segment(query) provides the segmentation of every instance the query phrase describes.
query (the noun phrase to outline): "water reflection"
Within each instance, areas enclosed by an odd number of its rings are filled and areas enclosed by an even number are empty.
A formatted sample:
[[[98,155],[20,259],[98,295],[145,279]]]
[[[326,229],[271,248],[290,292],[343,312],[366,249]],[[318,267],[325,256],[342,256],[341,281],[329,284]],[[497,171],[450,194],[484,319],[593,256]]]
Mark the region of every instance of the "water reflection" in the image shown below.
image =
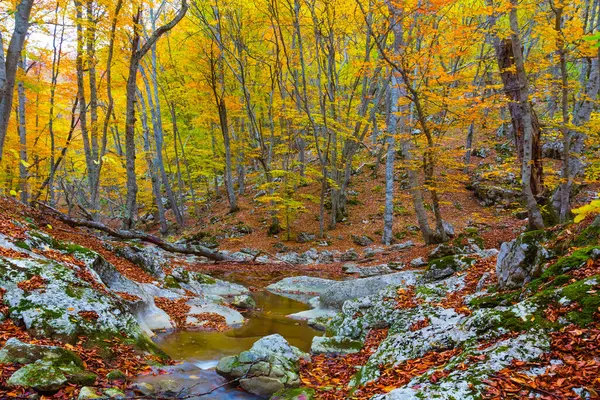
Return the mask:
[[[165,352],[173,358],[193,362],[204,368],[214,367],[214,361],[229,355],[234,355],[251,347],[254,342],[263,337],[276,333],[280,334],[287,339],[289,343],[308,353],[313,337],[320,333],[311,328],[304,322],[290,319],[286,315],[309,309],[306,304],[267,292],[257,292],[252,295],[257,303],[257,310],[246,313],[248,322],[242,326],[225,332],[181,331],[157,336],[156,342]],[[207,365],[206,361],[213,361]]]

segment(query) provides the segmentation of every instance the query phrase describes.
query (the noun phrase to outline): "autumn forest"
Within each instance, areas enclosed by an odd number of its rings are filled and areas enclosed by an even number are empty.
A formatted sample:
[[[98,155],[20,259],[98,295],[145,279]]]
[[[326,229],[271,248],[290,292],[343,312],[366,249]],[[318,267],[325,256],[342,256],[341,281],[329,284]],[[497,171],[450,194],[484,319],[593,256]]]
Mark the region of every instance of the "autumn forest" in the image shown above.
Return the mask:
[[[8,0],[0,3],[0,397],[97,398],[333,399],[502,398],[597,398],[600,393],[600,198],[600,0]]]

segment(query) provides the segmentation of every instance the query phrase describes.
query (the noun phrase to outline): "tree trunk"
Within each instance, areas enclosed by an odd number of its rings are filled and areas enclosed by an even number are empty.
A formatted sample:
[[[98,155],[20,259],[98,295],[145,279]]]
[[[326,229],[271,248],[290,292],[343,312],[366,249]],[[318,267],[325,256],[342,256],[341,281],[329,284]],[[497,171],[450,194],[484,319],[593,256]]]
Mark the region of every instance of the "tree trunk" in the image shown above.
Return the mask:
[[[141,12],[139,7],[133,19],[133,30],[131,56],[129,62],[129,69],[126,90],[126,122],[125,137],[127,181],[126,185],[127,191],[125,208],[126,207],[125,215],[123,219],[123,226],[126,230],[134,228],[137,217],[137,194],[138,188],[135,170],[135,160],[136,156],[135,143],[135,102],[137,86],[136,80],[140,62],[142,58],[154,45],[161,36],[173,28],[185,15],[188,9],[187,0],[182,0],[182,5],[176,16],[169,22],[155,30],[152,34],[142,46],[140,46],[140,40],[139,27]]]
[[[20,152],[19,150],[20,161],[19,165],[20,177],[21,202],[27,205],[28,197],[28,185],[27,178],[28,180],[27,153],[27,139],[26,120],[25,116],[26,110],[26,99],[24,82],[21,79],[18,83],[18,128],[20,143]],[[19,68],[25,73],[26,67],[25,57],[21,56]]]
[[[5,56],[2,35],[0,31],[0,161],[2,161],[3,149],[12,107],[17,68],[18,63],[20,59],[22,50],[29,25],[29,18],[34,0],[21,0],[17,6],[16,12],[14,14],[14,27],[12,36]]]
[[[512,7],[509,16],[512,33],[511,34],[512,50],[516,69],[518,94],[519,99],[517,113],[513,118],[513,122],[521,122],[523,131],[523,150],[521,174],[523,195],[526,202],[529,215],[529,225],[531,229],[540,229],[544,227],[544,223],[535,197],[534,184],[541,184],[541,168],[536,168],[537,165],[534,151],[539,151],[539,125],[536,126],[537,120],[534,115],[529,99],[529,85],[524,66],[524,61],[519,33],[518,17],[517,12],[518,0],[511,0]],[[536,193],[540,194],[542,190],[541,186]],[[516,130],[518,125],[514,125]],[[537,173],[539,177],[533,175]]]

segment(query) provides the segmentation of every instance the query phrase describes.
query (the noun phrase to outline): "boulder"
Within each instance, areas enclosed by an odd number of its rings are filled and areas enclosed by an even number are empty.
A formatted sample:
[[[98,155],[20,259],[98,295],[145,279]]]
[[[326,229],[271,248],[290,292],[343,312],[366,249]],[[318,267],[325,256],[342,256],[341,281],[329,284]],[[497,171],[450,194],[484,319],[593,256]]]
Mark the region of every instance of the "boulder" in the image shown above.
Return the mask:
[[[454,256],[447,256],[429,262],[428,267],[423,277],[425,282],[431,282],[444,279],[459,271],[463,270],[475,263],[475,259],[467,256],[456,255]]]
[[[359,265],[355,263],[351,262],[349,262],[342,265],[342,271],[348,274],[354,274],[359,272]]]
[[[115,247],[115,253],[145,270],[155,277],[160,278],[164,277],[164,273],[163,268],[167,263],[162,250],[154,246],[124,246],[124,247]]]
[[[295,388],[300,386],[299,369],[301,359],[309,359],[308,354],[301,352],[298,348],[291,346],[281,335],[275,334],[263,338],[254,343],[251,349],[243,352],[236,356],[222,358],[216,368],[217,373],[228,378],[240,378],[239,384],[245,390],[256,395],[268,397],[281,390],[289,388]]]
[[[373,239],[366,235],[352,235],[351,237],[353,242],[357,245],[362,246],[368,246],[372,244],[373,243]]]
[[[402,243],[395,244],[391,246],[390,245],[390,250],[395,251],[401,251],[405,250],[414,246],[414,242],[410,240],[407,241]]]
[[[278,282],[267,286],[267,290],[277,294],[286,295],[284,294],[297,295],[317,295],[321,294],[325,291],[332,285],[336,283],[336,281],[321,278],[305,276],[299,276],[295,277],[291,277],[285,278]]]
[[[78,398],[78,400],[99,399],[104,398],[96,392],[95,388],[86,386],[81,388]]]
[[[349,249],[341,255],[340,260],[343,262],[354,261],[358,260],[359,256],[357,252],[353,249]]]
[[[0,363],[8,363],[29,364],[39,360],[48,361],[56,365],[77,367],[83,369],[83,363],[79,356],[72,351],[56,346],[48,346],[24,343],[16,338],[10,338],[0,351]]]
[[[256,303],[252,297],[248,295],[239,295],[234,297],[231,303],[234,306],[242,309],[246,309],[248,310],[256,308]]]
[[[457,255],[462,253],[462,249],[448,244],[440,244],[433,249],[428,255],[428,259],[431,260],[437,259],[449,256]]]
[[[305,243],[313,241],[316,239],[316,235],[311,233],[303,232],[299,232],[296,239],[298,243]]]
[[[517,239],[502,244],[497,259],[496,268],[496,272],[500,289],[515,289],[521,287],[539,276],[542,270],[542,263],[550,256],[548,251],[543,247],[542,242],[545,235],[543,231],[534,231],[521,234]]]
[[[382,275],[389,274],[395,272],[386,264],[380,264],[382,265],[371,266],[359,267],[357,268],[358,272],[360,278],[364,278],[369,277]]]
[[[6,383],[10,386],[21,386],[35,389],[33,390],[44,392],[56,391],[63,387],[68,382],[67,378],[61,369],[52,365],[53,364],[40,360],[39,360],[31,364],[26,365],[13,373]]]
[[[417,268],[425,266],[428,264],[421,256],[410,261],[410,265],[413,267]]]
[[[320,298],[321,305],[325,308],[341,308],[345,301],[364,297],[375,294],[390,285],[414,285],[420,275],[420,271],[403,271],[396,273],[347,281],[336,282],[322,292]]]
[[[73,343],[81,336],[86,336],[91,340],[101,340],[109,336],[126,336],[147,349],[160,353],[159,349],[150,340],[120,297],[111,294],[94,271],[85,266],[70,265],[41,257],[22,259],[4,258],[0,256],[0,288],[5,289],[4,302],[8,306],[11,318],[22,322],[26,329],[34,331],[37,335],[58,338],[66,342]],[[20,289],[18,283],[37,277],[44,282],[42,287],[25,290]],[[108,264],[104,259],[96,254],[91,264]]]

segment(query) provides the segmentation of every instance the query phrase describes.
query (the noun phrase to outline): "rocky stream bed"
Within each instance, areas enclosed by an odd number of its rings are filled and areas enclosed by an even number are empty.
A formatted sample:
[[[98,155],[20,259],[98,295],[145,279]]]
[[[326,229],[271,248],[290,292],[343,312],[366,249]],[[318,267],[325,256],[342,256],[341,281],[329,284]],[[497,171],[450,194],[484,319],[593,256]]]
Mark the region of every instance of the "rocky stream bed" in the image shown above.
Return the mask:
[[[182,258],[140,243],[102,243],[103,248],[128,261],[124,264],[109,261],[107,254],[56,237],[32,223],[14,221],[0,230],[0,346],[0,389],[5,397],[35,398],[38,393],[66,398],[96,398],[333,399],[471,399],[505,397],[510,383],[517,386],[518,396],[543,395],[550,389],[539,389],[553,377],[567,375],[569,363],[557,350],[567,335],[578,335],[581,340],[572,357],[589,358],[579,366],[597,379],[565,379],[563,389],[574,396],[595,398],[598,386],[599,295],[600,283],[597,237],[585,231],[563,238],[556,232],[528,232],[496,249],[481,249],[474,239],[459,245],[441,245],[430,252],[429,258],[375,265],[358,264],[354,261],[365,255],[354,252],[280,256],[261,262],[287,264],[341,261],[348,278],[339,281],[311,276],[290,276],[259,290],[190,270],[187,266],[207,261],[192,257]],[[520,384],[501,378],[511,371],[523,375]],[[402,252],[414,245],[406,242],[386,251]],[[128,268],[142,268],[143,275],[134,275]],[[580,349],[591,342],[587,354]]]

